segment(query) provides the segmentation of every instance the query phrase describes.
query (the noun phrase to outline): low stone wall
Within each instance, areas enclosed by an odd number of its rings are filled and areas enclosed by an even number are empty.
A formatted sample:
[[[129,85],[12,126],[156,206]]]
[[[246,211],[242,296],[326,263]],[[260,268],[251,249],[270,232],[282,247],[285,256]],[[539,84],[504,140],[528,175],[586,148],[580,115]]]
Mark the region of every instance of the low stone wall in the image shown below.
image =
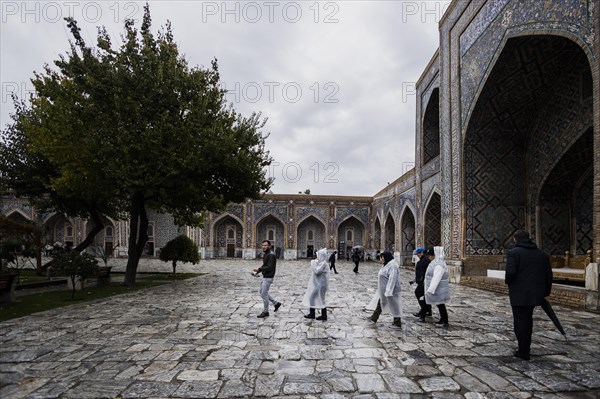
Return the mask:
[[[487,269],[494,270],[504,270],[506,259],[504,255],[484,255],[480,256],[467,256],[463,261],[463,276],[487,276]]]
[[[580,309],[598,312],[598,297],[597,293],[592,292],[579,288],[574,288],[554,285],[549,300],[553,304],[558,304]],[[502,279],[480,276],[462,276],[460,284],[467,286],[500,293],[508,295],[508,287]]]

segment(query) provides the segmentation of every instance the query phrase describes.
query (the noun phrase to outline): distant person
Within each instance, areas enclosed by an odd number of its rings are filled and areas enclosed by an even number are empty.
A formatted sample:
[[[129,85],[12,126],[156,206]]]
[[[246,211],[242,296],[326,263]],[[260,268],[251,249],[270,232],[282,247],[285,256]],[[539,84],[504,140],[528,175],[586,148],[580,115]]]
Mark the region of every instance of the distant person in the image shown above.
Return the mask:
[[[530,350],[533,325],[532,317],[535,306],[541,305],[545,297],[551,295],[552,281],[552,271],[549,256],[539,249],[531,239],[528,231],[518,230],[512,235],[516,246],[508,251],[505,277],[505,281],[508,286],[510,303],[512,308],[514,324],[514,330],[518,343],[518,350],[514,351],[514,356],[526,360],[530,360]]]
[[[274,305],[274,311],[276,312],[283,305],[277,301],[268,293],[276,271],[276,256],[271,251],[271,244],[269,240],[265,240],[261,243],[261,247],[264,254],[263,257],[263,265],[257,269],[253,269],[253,273],[262,273],[262,278],[261,283],[260,294],[263,301],[263,312],[256,317],[261,318],[269,317],[269,301]]]
[[[445,304],[450,301],[449,280],[449,274],[447,265],[445,261],[444,248],[440,246],[428,249],[427,254],[431,261],[427,268],[425,276],[425,300],[428,305],[437,305],[440,315],[440,319],[435,323],[436,327],[449,327],[448,314]]]
[[[355,266],[353,270],[354,273],[357,274],[359,273],[358,268],[359,268],[360,256],[359,251],[353,251],[352,256],[352,261],[354,262]]]
[[[333,269],[335,274],[339,274],[338,273],[335,266],[336,258],[337,251],[334,250],[334,251],[329,258],[330,268],[330,270]]]
[[[327,248],[323,248],[316,252],[317,258],[311,261],[311,272],[302,304],[305,306],[309,307],[309,314],[303,317],[310,319],[315,319],[315,310],[317,308],[321,309],[321,315],[316,318],[316,320],[327,321],[327,314],[326,295],[328,288],[329,272],[330,268],[327,262]]]

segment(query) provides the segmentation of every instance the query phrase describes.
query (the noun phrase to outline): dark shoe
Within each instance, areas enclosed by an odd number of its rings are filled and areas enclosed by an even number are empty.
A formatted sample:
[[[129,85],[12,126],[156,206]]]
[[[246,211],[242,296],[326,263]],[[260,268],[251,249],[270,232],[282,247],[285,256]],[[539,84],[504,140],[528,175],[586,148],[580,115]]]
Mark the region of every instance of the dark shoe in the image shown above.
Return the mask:
[[[335,272],[335,274],[340,274],[337,272]]]
[[[530,359],[530,355],[528,354],[524,354],[520,352],[518,350],[513,353],[514,357],[517,357],[523,360],[529,361]]]
[[[315,319],[315,314],[313,313],[309,313],[308,315],[304,315],[304,318],[311,319]]]
[[[316,316],[316,320],[327,321],[327,308],[323,308],[321,312],[321,316],[317,317]]]
[[[375,323],[377,322],[377,319],[375,319],[371,316],[367,317],[366,316],[366,320],[370,322]]]
[[[434,323],[436,327],[448,327],[449,325],[450,324],[446,321],[438,320],[440,321],[438,321]]]
[[[402,318],[394,318],[393,325],[399,327],[401,327],[402,326],[401,319]]]
[[[421,313],[419,312],[415,313],[413,313],[413,316],[420,318],[423,317]]]
[[[269,312],[263,311],[262,313],[257,316],[257,318],[265,318],[269,316]]]
[[[283,305],[279,302],[275,304],[274,307],[274,312],[275,312],[279,311],[277,310]]]

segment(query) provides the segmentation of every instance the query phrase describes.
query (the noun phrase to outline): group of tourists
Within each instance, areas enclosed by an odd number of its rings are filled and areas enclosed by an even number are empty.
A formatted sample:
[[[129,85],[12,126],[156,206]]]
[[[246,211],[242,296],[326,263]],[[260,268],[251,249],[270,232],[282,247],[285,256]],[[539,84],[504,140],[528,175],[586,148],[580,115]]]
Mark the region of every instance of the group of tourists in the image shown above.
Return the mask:
[[[444,247],[434,247],[427,251],[427,257],[423,256],[425,252],[423,248],[418,248],[416,252],[420,259],[417,264],[415,281],[418,283],[415,292],[422,311],[414,314],[424,323],[426,316],[431,316],[431,304],[437,304],[440,314],[440,320],[435,324],[448,327],[448,314],[444,304],[450,301],[448,268],[444,260]],[[399,266],[391,252],[385,251],[380,254],[379,259],[382,266],[378,274],[377,290],[367,309],[373,310],[373,314],[367,319],[376,323],[382,313],[390,313],[393,317],[393,325],[400,327],[402,314],[401,291],[399,275],[400,271]],[[335,266],[336,250],[329,257],[326,247],[317,251],[316,258],[311,261],[311,271],[305,294],[302,302],[310,311],[304,318],[327,321],[327,314],[326,296],[328,288],[330,269],[338,274]],[[253,275],[262,274],[260,293],[263,303],[263,311],[256,317],[264,318],[269,316],[269,304],[273,304],[275,312],[283,305],[269,294],[269,289],[272,283],[276,268],[276,257],[271,251],[271,243],[266,239],[261,245],[263,252],[263,265],[259,268],[253,270]],[[320,309],[320,316],[316,316],[316,309]],[[357,265],[354,270],[357,274]]]
[[[509,289],[509,296],[513,314],[514,330],[518,343],[518,348],[512,355],[524,360],[529,360],[532,332],[532,316],[534,308],[542,304],[551,293],[552,279],[552,272],[548,255],[539,249],[526,231],[518,230],[513,236],[515,248],[508,250],[505,281]],[[450,302],[449,271],[445,259],[444,247],[438,246],[427,249],[420,247],[414,251],[418,260],[415,267],[415,278],[410,284],[416,283],[415,294],[421,310],[413,314],[421,322],[426,322],[426,317],[432,316],[432,305],[437,305],[440,319],[435,322],[436,327],[449,327],[448,314],[445,304]],[[393,318],[393,325],[401,327],[402,307],[400,279],[400,269],[391,252],[383,251],[378,258],[382,266],[378,273],[377,290],[367,309],[374,311],[368,320],[376,323],[382,313],[389,313]],[[327,305],[326,298],[330,270],[333,269],[336,274],[335,263],[336,250],[329,256],[326,248],[321,248],[311,263],[310,276],[302,303],[310,310],[304,318],[327,321]],[[260,293],[264,307],[263,312],[257,318],[269,317],[269,303],[273,304],[275,312],[283,305],[268,293],[276,271],[276,257],[271,252],[269,241],[265,239],[262,243],[263,257],[263,266],[253,270],[253,275],[262,274]],[[316,316],[316,308],[321,310],[320,316]]]

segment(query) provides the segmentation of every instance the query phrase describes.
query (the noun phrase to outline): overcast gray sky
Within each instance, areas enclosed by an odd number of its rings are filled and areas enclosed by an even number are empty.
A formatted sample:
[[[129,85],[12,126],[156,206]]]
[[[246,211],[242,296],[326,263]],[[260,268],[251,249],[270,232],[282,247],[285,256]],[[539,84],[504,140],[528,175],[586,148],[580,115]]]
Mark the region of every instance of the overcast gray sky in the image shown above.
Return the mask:
[[[265,131],[271,133],[266,145],[275,161],[268,174],[275,178],[273,193],[292,194],[309,189],[313,195],[373,195],[413,166],[414,159],[415,113],[415,84],[439,45],[438,24],[450,1],[189,1],[149,1],[154,31],[170,19],[175,38],[190,65],[208,66],[213,58],[218,59],[222,79],[229,92],[228,99],[244,115],[259,110],[268,120]],[[33,89],[29,79],[46,63],[50,63],[67,51],[69,35],[63,17],[72,16],[77,19],[88,44],[95,43],[97,26],[106,26],[115,43],[119,43],[125,18],[141,19],[145,2],[125,1],[2,1],[0,43],[2,95],[0,121],[3,130],[14,107],[9,96],[14,92],[21,98]]]

